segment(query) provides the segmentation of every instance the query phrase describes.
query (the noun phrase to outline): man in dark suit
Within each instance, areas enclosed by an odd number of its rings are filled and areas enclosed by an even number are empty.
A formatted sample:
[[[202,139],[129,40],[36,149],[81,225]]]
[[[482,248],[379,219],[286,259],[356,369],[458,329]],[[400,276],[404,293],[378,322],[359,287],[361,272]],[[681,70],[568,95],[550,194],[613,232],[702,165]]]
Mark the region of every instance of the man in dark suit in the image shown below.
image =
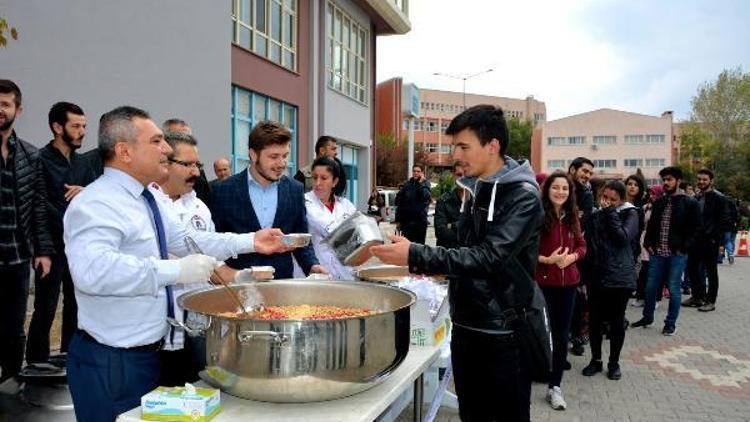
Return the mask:
[[[215,186],[211,193],[210,208],[217,232],[247,233],[270,227],[279,228],[285,233],[308,233],[308,228],[305,209],[303,185],[285,175],[290,152],[291,132],[277,122],[265,121],[257,124],[250,133],[248,145],[251,162],[247,170],[234,175]],[[292,253],[305,274],[314,273],[327,273],[326,269],[318,264],[312,245],[289,252],[271,255],[242,254],[235,258],[226,260],[227,265],[236,269],[243,269],[251,266],[268,265],[275,267],[275,279],[292,278],[293,274]]]

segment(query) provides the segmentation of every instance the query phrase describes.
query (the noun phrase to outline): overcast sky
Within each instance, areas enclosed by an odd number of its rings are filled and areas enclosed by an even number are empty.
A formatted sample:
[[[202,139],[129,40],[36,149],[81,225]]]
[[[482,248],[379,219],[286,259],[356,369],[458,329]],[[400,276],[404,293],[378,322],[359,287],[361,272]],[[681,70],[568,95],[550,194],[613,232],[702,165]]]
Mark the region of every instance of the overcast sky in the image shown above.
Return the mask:
[[[689,117],[691,99],[701,83],[714,80],[723,69],[741,66],[745,72],[750,71],[750,0],[522,0],[410,0],[411,33],[400,36],[379,37],[377,53],[377,82],[398,76],[421,87],[461,92],[462,81],[432,74],[437,72],[459,76],[471,75],[492,67],[492,72],[467,80],[466,89],[470,93],[523,98],[529,94],[546,103],[549,120],[605,107],[658,116],[664,110],[674,110],[677,121]]]

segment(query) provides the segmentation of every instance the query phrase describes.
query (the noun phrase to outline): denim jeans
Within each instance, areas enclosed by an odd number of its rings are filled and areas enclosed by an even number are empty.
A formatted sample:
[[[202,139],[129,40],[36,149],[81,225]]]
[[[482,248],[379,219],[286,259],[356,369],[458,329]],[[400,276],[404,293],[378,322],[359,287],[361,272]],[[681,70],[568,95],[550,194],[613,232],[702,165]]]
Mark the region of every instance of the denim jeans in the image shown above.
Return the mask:
[[[673,255],[669,257],[664,257],[651,255],[649,265],[649,274],[646,289],[646,296],[643,311],[643,318],[649,321],[653,321],[655,308],[656,292],[661,286],[661,281],[666,275],[667,279],[667,284],[670,294],[668,312],[665,321],[665,325],[675,325],[678,317],[681,304],[681,278],[686,266],[687,259],[687,255]]]
[[[724,237],[724,241],[725,251],[727,257],[734,255],[735,244],[737,232],[726,232]]]

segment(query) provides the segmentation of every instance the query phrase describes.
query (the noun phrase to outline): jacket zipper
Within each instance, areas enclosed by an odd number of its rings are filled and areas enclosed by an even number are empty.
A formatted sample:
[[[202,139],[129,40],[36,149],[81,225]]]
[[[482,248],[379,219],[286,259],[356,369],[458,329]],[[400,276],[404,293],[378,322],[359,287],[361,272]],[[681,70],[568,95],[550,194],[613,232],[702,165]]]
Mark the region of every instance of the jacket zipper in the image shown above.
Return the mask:
[[[559,225],[560,243],[561,243],[560,247],[562,248],[564,244],[563,234],[562,227],[562,220],[560,217],[559,221]],[[565,287],[565,283],[564,268],[561,268],[561,279],[562,287]]]

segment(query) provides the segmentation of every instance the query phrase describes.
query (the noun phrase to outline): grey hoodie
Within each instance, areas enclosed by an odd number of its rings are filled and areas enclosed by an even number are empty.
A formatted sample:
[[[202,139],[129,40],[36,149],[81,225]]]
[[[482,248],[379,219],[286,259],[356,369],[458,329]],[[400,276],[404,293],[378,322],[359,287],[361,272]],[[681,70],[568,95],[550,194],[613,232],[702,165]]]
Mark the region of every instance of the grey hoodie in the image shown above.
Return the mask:
[[[539,187],[536,181],[535,175],[527,159],[518,162],[508,156],[504,156],[505,164],[503,168],[485,180],[478,177],[463,177],[457,180],[457,185],[461,187],[473,197],[480,183],[492,183],[493,187],[489,207],[487,221],[493,221],[494,205],[497,185],[499,185],[522,182],[528,182],[538,189]],[[461,210],[463,212],[468,195],[464,195]]]

